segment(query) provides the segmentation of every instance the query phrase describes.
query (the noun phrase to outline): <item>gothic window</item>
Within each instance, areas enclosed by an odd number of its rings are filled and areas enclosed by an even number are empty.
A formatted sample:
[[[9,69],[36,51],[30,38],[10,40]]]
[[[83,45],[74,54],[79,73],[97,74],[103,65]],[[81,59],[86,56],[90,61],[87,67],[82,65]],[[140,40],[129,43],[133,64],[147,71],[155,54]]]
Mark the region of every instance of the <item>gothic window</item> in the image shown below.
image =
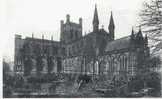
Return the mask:
[[[132,70],[132,75],[136,74],[135,73],[135,70],[136,66],[135,68],[136,64],[136,58],[133,54],[132,59],[133,57],[132,61],[133,59]]]
[[[125,63],[125,57],[123,55],[122,62],[122,70],[125,71],[124,69]]]
[[[48,48],[49,50],[48,46],[45,46],[44,51],[45,54],[49,53],[48,52]]]
[[[72,32],[74,33],[74,39],[76,40],[77,39],[76,34],[76,32]]]
[[[123,73],[122,65],[123,67],[123,57],[121,57],[120,60],[120,69]]]
[[[131,62],[130,69],[132,75],[133,69],[133,64]],[[133,61],[133,55],[131,58],[131,61]]]
[[[121,71],[122,61],[122,59],[120,55],[118,61],[119,62],[118,67],[119,65],[119,71]]]
[[[69,47],[69,56],[71,56],[71,49]]]
[[[98,74],[99,74],[99,66],[97,65],[99,65],[97,60],[95,63],[95,73]]]
[[[123,71],[126,71],[126,67],[125,69],[126,65],[126,57],[124,55],[123,62]]]
[[[120,70],[120,58],[118,56],[117,63],[117,67],[119,73]]]
[[[129,54],[128,58],[129,56],[128,61],[128,66],[131,66],[131,54]]]
[[[77,30],[75,33],[75,39],[79,38],[78,37]]]
[[[66,50],[66,54],[68,57],[69,53],[69,48],[67,48]]]
[[[127,72],[127,57],[125,57],[125,64],[124,68]]]
[[[116,71],[116,62],[114,57],[113,62],[113,72]]]
[[[73,39],[73,32],[71,30],[70,35],[70,39]]]
[[[111,66],[110,61],[112,60],[109,60],[107,64],[108,68],[107,66],[108,70],[107,68],[108,72],[110,72],[110,64]]]
[[[72,47],[70,47],[69,52],[70,57],[72,54]]]
[[[137,64],[136,60],[137,62],[137,58],[134,54],[133,61],[135,66]]]
[[[99,68],[100,73],[104,73],[106,68],[105,67],[105,61],[102,59],[101,58],[99,65],[100,70]]]
[[[123,55],[121,61],[122,62],[121,69],[124,73],[125,69],[124,71],[125,60],[125,57]]]
[[[83,46],[83,41],[80,42],[80,47]]]
[[[79,42],[76,46],[76,49],[79,50],[80,43]]]
[[[109,70],[109,61],[107,59],[106,64],[106,72],[110,71]]]
[[[119,65],[118,67],[118,62],[116,58],[114,60],[114,67],[113,65],[114,69],[114,72],[118,73],[118,69]]]
[[[134,57],[132,54],[132,65],[134,65],[135,64]]]
[[[75,54],[75,46],[73,44],[72,48],[72,52],[70,53]]]
[[[119,70],[122,71],[122,57],[120,55],[118,62],[119,60]]]
[[[112,65],[112,70],[114,73],[114,58],[112,61],[111,67]]]
[[[81,46],[81,42],[79,42],[78,44],[78,48],[79,50]]]
[[[61,54],[64,55],[65,55],[65,48],[61,48]]]
[[[73,29],[70,29],[69,32],[70,32],[69,35],[70,39],[74,38],[73,37]]]
[[[109,69],[111,73],[112,71],[112,60],[110,60],[110,62],[109,66],[110,64]]]
[[[113,73],[115,69],[114,65],[115,65],[114,57],[112,60],[112,65],[111,63],[112,67],[112,68]]]

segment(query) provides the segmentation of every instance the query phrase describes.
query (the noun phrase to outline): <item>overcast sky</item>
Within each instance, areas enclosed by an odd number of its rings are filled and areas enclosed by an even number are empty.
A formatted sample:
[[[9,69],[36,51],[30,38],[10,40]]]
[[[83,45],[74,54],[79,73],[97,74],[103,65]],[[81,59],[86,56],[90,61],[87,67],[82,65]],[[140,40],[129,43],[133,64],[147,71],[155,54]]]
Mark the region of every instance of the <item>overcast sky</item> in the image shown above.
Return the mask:
[[[53,35],[55,40],[59,40],[60,26],[60,20],[65,20],[66,16],[66,14],[70,14],[71,18],[72,21],[78,23],[79,21],[79,17],[82,17],[83,21],[83,35],[85,31],[86,32],[92,31],[92,22],[94,11],[95,4],[97,4],[98,13],[100,24],[100,28],[103,24],[105,30],[108,30],[108,26],[110,17],[111,10],[113,13],[116,28],[115,30],[115,34],[116,38],[119,38],[130,34],[131,32],[132,26],[134,26],[138,25],[138,15],[141,8],[144,0],[4,0],[1,4],[1,23],[0,23],[3,28],[1,28],[1,42],[3,45],[1,49],[3,53],[4,56],[9,56],[13,59],[14,51],[14,33],[23,35],[23,37],[32,35],[32,31],[34,33],[34,37],[39,38],[41,38],[41,35],[44,34],[46,39],[50,39],[50,36]]]

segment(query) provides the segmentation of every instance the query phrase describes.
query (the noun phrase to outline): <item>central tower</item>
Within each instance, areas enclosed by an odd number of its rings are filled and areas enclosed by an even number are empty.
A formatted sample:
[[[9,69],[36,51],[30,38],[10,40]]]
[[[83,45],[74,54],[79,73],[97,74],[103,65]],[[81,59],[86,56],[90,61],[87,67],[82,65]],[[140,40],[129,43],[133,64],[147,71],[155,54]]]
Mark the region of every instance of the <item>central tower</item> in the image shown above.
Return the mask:
[[[65,24],[63,20],[61,20],[61,29],[60,33],[61,31],[60,40],[61,42],[66,44],[79,39],[82,37],[82,18],[79,18],[79,24],[71,22],[70,20],[70,16],[69,13],[66,17],[66,21]]]

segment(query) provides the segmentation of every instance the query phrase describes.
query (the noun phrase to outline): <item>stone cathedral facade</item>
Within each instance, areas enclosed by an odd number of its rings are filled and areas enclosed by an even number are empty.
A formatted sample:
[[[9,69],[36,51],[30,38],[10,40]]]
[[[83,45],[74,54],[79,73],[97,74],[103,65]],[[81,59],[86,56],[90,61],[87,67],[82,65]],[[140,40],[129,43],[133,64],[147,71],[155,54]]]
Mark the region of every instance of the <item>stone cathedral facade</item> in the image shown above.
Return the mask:
[[[146,35],[144,38],[140,29],[136,34],[132,28],[132,33],[125,37],[119,39],[115,39],[115,25],[112,13],[111,14],[108,29],[109,31],[104,30],[104,28],[99,29],[99,20],[98,15],[97,8],[95,5],[94,15],[92,23],[93,27],[93,31],[83,36],[82,33],[82,18],[79,18],[78,24],[70,21],[70,15],[66,15],[66,21],[61,20],[60,25],[60,41],[54,41],[52,36],[50,41],[45,39],[43,34],[42,39],[38,39],[33,37],[27,37],[24,39],[21,38],[21,35],[16,35],[15,40],[15,65],[14,69],[16,73],[20,73],[26,75],[54,73],[80,74],[87,75],[106,75],[110,79],[115,76],[117,77],[121,76],[125,78],[130,78],[134,76],[138,73],[138,69],[144,65],[145,61],[149,56],[148,40]]]

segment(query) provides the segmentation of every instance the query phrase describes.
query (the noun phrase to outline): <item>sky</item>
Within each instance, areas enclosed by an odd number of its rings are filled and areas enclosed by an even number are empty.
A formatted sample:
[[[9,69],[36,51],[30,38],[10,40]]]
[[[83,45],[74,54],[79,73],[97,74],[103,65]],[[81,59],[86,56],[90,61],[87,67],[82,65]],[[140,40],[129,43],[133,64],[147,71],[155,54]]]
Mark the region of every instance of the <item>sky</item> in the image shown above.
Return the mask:
[[[4,1],[0,1],[0,11],[3,13],[0,13],[0,26],[3,28],[0,28],[1,37],[0,37],[2,45],[0,49],[2,53],[1,54],[5,57],[9,57],[9,59],[13,60],[14,52],[14,34],[20,34],[24,37],[23,38],[27,36],[31,37],[32,33],[34,33],[34,37],[37,38],[41,38],[42,33],[43,35],[44,33],[45,39],[50,39],[52,35],[54,36],[54,40],[59,40],[60,30],[60,20],[64,20],[65,21],[67,13],[68,14],[70,14],[70,20],[77,23],[79,22],[79,18],[82,17],[83,21],[83,34],[87,33],[92,30],[92,23],[95,5],[96,4],[97,5],[99,20],[100,24],[99,27],[104,26],[104,29],[108,31],[108,27],[110,16],[111,10],[113,13],[113,15],[116,28],[115,29],[115,38],[117,39],[127,35],[131,34],[132,27],[134,27],[139,24],[138,23],[138,15],[140,10],[142,6],[143,1],[147,1],[145,0],[2,0]]]

